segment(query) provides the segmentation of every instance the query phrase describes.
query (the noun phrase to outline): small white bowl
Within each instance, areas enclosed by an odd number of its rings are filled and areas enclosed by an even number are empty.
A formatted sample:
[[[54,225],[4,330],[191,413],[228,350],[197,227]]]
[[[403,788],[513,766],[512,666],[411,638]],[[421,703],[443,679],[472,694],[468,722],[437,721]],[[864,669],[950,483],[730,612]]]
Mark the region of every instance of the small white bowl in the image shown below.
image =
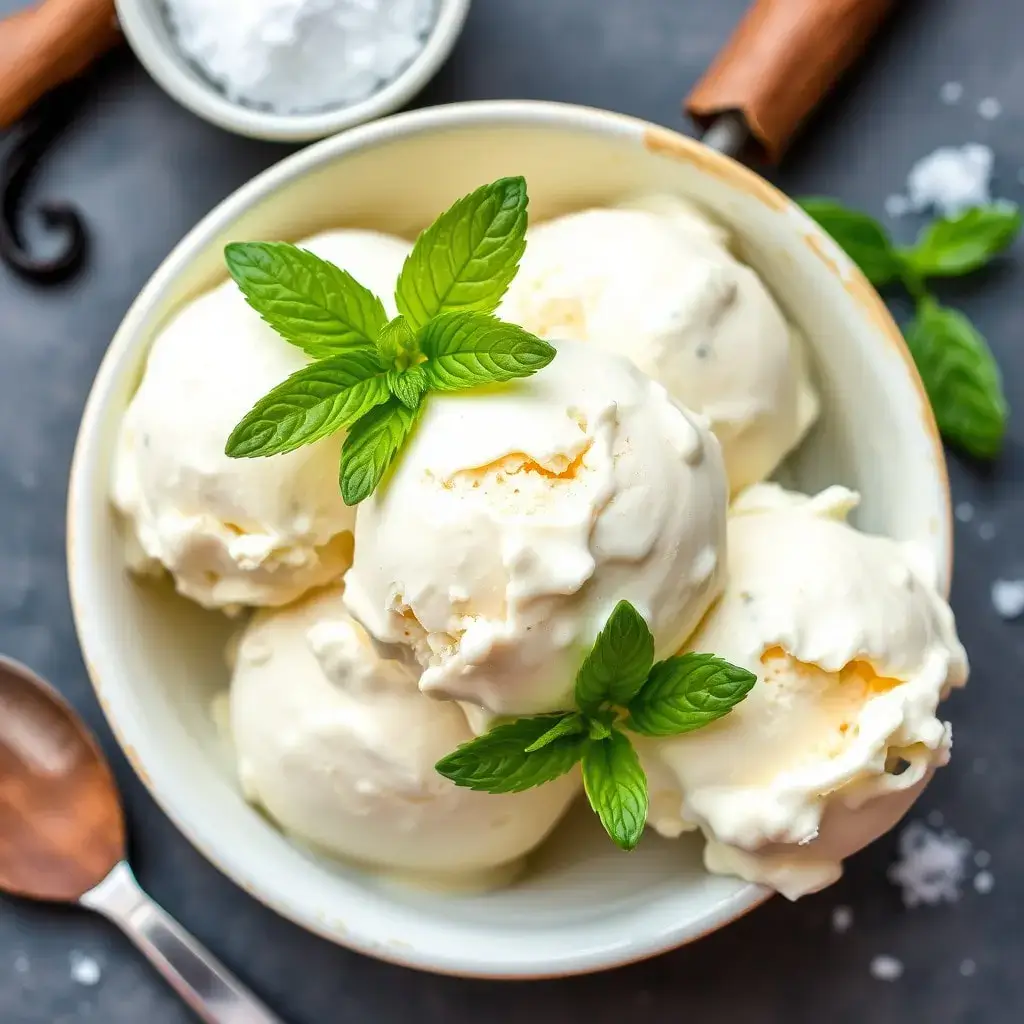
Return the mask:
[[[287,840],[245,802],[209,712],[210,699],[228,683],[222,653],[226,622],[175,597],[168,588],[139,584],[125,572],[122,544],[108,500],[112,454],[121,416],[140,374],[151,340],[174,308],[224,277],[222,245],[236,239],[297,239],[333,225],[372,227],[410,237],[462,193],[503,175],[525,174],[536,219],[641,191],[668,190],[693,198],[737,232],[743,253],[808,337],[825,407],[822,420],[787,468],[787,480],[808,491],[843,482],[864,494],[856,522],[867,530],[920,543],[933,557],[944,586],[949,584],[952,533],[943,453],[928,402],[898,330],[875,292],[837,247],[790,201],[751,171],[680,135],[625,116],[577,107],[531,102],[487,102],[439,107],[389,118],[322,142],[279,163],[226,199],[180,243],[143,289],[109,347],[86,407],[73,463],[68,512],[69,575],[77,629],[99,700],[131,762],[164,810],[207,857],[258,899],[305,927],[359,951],[410,966],[453,974],[510,978],[580,973],[615,966],[673,948],[718,928],[764,900],[764,889],[703,871],[698,842],[646,836],[636,852],[623,855],[607,841],[586,808],[577,810],[536,855],[525,878],[511,889],[482,895],[450,895],[400,888],[352,866],[318,859]],[[902,805],[873,823],[877,833],[891,826]]]
[[[238,134],[272,141],[299,142],[322,138],[393,112],[419,93],[448,57],[462,29],[471,0],[438,0],[437,18],[421,51],[399,75],[364,100],[315,112],[287,114],[275,113],[233,101],[194,68],[178,48],[161,9],[162,0],[115,0],[118,17],[127,40],[142,64],[161,87],[177,101],[205,120]]]

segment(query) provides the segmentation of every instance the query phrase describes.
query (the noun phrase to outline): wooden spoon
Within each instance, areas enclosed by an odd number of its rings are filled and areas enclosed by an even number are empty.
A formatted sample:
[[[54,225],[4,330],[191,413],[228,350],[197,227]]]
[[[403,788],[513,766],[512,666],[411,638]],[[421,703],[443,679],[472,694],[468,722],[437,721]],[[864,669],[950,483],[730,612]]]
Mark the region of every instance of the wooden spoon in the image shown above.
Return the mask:
[[[37,900],[76,903],[102,914],[119,926],[206,1024],[281,1024],[280,1020],[140,889],[127,862],[124,816],[115,782],[99,746],[75,712],[49,684],[19,663],[0,656],[0,890]]]

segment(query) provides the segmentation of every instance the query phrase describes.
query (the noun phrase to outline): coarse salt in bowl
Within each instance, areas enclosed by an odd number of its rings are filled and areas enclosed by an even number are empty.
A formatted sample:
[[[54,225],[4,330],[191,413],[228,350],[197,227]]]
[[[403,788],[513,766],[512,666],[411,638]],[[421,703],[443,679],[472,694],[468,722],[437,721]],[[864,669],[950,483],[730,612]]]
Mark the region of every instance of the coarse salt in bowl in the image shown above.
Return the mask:
[[[217,0],[116,0],[118,15],[127,40],[146,69],[170,95],[202,118],[238,134],[278,141],[303,141],[319,138],[392,112],[415,96],[447,58],[461,30],[471,0]]]
[[[239,239],[300,239],[331,226],[369,227],[411,238],[457,198],[484,182],[515,173],[527,177],[531,214],[537,220],[642,193],[672,192],[698,203],[737,234],[739,248],[807,338],[823,406],[821,421],[786,467],[786,482],[808,493],[837,482],[862,492],[857,527],[917,544],[933,559],[942,589],[949,587],[952,533],[943,453],[929,404],[899,332],[878,296],[844,254],[801,210],[753,172],[681,135],[619,114],[548,103],[486,102],[451,105],[399,115],[327,140],[279,163],[227,198],[180,243],[151,279],[126,316],[102,364],[85,410],[72,468],[68,515],[69,576],[75,620],[89,672],[104,711],[129,759],[164,810],[207,857],[256,898],[313,932],[368,954],[414,967],[459,975],[513,978],[574,974],[616,966],[695,940],[758,905],[768,894],[759,886],[704,871],[698,838],[667,840],[649,833],[630,855],[614,848],[585,804],[578,804],[529,861],[525,875],[509,888],[486,893],[445,893],[399,886],[356,866],[315,856],[277,831],[242,795],[232,759],[209,712],[211,699],[228,685],[224,646],[231,624],[177,597],[170,587],[139,582],[125,571],[124,547],[108,494],[117,431],[154,336],[181,305],[224,278],[223,245]],[[875,835],[891,826],[903,807],[870,825]]]

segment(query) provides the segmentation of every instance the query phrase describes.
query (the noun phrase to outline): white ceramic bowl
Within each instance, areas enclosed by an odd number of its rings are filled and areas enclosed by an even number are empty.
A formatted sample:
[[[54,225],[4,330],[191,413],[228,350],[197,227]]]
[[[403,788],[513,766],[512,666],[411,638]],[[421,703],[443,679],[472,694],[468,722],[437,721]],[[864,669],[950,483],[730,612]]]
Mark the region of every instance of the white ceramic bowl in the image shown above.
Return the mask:
[[[833,243],[792,203],[751,171],[678,134],[613,113],[544,103],[486,102],[428,109],[383,120],[315,145],[271,168],[228,198],[179,244],[142,291],[113,340],[88,401],[74,458],[69,501],[69,570],[75,617],[87,664],[102,706],[130,760],[161,806],[204,854],[258,899],[309,929],[360,951],[415,967],[463,975],[510,977],[557,975],[601,969],[664,951],[714,930],[761,902],[764,889],[702,871],[698,843],[647,837],[636,852],[624,856],[604,838],[586,809],[573,814],[537,854],[525,879],[511,889],[484,895],[452,896],[393,887],[356,868],[317,859],[287,840],[244,801],[209,714],[210,699],[228,680],[221,654],[226,624],[158,587],[136,583],[125,572],[121,543],[107,498],[116,431],[155,333],[173,309],[223,277],[222,246],[233,239],[296,239],[335,225],[369,226],[411,237],[456,197],[499,175],[525,174],[536,218],[646,190],[671,190],[694,199],[736,230],[746,256],[808,336],[824,401],[824,418],[786,470],[793,483],[808,491],[841,481],[864,494],[856,519],[862,528],[925,544],[948,583],[951,534],[945,464],[930,408],[900,335],[877,295]]]
[[[410,101],[429,81],[448,57],[463,27],[471,0],[438,0],[438,16],[422,50],[398,76],[364,100],[311,113],[279,114],[234,102],[194,68],[177,48],[161,8],[163,0],[115,0],[118,18],[128,42],[143,65],[162,88],[176,100],[202,118],[237,134],[274,141],[299,142],[322,138],[348,128],[389,114]]]

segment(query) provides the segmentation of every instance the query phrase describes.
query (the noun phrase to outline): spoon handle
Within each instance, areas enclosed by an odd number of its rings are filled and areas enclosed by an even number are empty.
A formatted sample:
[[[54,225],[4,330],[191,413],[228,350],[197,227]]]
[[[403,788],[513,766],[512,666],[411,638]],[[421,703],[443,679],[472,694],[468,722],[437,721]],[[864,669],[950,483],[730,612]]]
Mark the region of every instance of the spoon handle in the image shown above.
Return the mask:
[[[223,966],[140,888],[128,864],[122,860],[104,880],[80,899],[82,905],[102,914],[119,926],[160,972],[173,988],[206,1024],[284,1024],[271,1012]]]

